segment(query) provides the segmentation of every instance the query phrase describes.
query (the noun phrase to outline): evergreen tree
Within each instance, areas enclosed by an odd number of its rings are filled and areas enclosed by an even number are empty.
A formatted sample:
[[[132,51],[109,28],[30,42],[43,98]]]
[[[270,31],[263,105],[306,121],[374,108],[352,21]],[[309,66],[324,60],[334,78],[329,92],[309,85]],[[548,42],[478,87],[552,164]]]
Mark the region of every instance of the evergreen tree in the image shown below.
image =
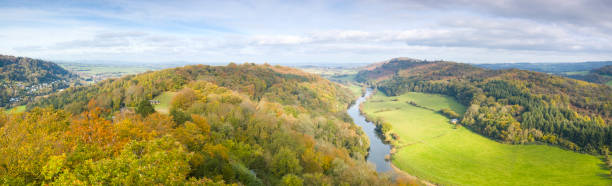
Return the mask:
[[[148,100],[141,100],[138,105],[136,109],[136,112],[142,116],[145,117],[155,112],[154,108]]]

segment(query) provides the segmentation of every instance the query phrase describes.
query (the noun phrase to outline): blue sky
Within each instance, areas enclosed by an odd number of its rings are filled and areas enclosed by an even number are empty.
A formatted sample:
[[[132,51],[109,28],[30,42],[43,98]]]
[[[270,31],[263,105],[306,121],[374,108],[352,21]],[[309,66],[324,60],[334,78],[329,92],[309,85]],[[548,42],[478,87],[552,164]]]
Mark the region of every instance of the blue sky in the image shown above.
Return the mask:
[[[32,57],[60,61],[80,61],[84,60],[142,62],[166,62],[183,61],[205,63],[213,62],[300,63],[352,63],[375,62],[395,57],[409,57],[421,59],[439,59],[475,63],[516,62],[559,62],[612,60],[612,3],[605,0],[531,0],[527,1],[493,0],[469,0],[336,1],[332,0],[310,1],[231,1],[136,1],[8,1],[0,0],[0,20],[3,26],[0,30],[0,54]]]

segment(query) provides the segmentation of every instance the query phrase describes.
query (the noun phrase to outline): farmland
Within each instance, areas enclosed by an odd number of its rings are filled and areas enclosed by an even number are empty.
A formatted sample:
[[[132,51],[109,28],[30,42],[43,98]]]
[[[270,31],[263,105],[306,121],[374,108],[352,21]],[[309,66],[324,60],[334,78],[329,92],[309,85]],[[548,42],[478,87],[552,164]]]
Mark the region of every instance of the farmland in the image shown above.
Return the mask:
[[[405,172],[436,183],[457,185],[585,185],[607,185],[611,182],[606,170],[601,168],[602,162],[598,157],[565,150],[553,146],[543,145],[513,145],[500,143],[477,134],[464,127],[455,127],[449,123],[449,119],[434,111],[443,108],[448,108],[462,114],[465,108],[450,97],[440,95],[419,93],[407,93],[399,96],[389,97],[379,92],[363,105],[365,113],[371,117],[379,117],[392,124],[392,132],[398,133],[399,141],[394,144],[398,149],[392,160],[393,164]],[[410,101],[416,103],[419,107],[406,103]]]

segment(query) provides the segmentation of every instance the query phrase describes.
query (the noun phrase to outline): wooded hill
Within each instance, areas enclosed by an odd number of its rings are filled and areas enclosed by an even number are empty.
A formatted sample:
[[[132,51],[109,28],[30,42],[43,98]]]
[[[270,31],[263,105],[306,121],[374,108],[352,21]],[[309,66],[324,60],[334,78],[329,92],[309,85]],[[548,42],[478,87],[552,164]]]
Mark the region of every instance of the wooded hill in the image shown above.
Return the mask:
[[[475,64],[475,66],[482,67],[488,69],[498,70],[507,69],[517,69],[533,71],[540,72],[562,76],[585,81],[596,83],[605,84],[612,80],[612,74],[606,75],[605,71],[598,71],[598,69],[602,69],[611,68],[612,64],[612,61],[602,61],[598,62],[589,62],[567,63],[507,63],[485,64]]]
[[[54,63],[41,60],[23,57],[19,57],[0,55],[0,107],[7,107],[26,102],[34,97],[51,93],[59,89],[67,88],[76,76]]]
[[[606,66],[592,70],[591,72],[601,75],[603,75],[612,76],[612,65],[607,65],[609,66]]]
[[[351,122],[345,111],[353,97],[348,90],[317,76],[308,74],[295,69],[277,66],[246,64],[241,65],[231,64],[223,67],[198,65],[163,70],[102,81],[94,86],[71,88],[30,104],[26,113],[14,115],[1,113],[0,165],[0,182],[11,185],[50,183],[54,185],[154,185],[158,184],[175,185],[209,184],[270,185],[390,185],[389,179],[378,174],[366,164],[365,159],[369,142],[361,130]],[[149,101],[164,92],[176,92],[170,105],[170,114],[161,114],[154,111]]]
[[[568,77],[572,78],[586,81],[596,83],[605,84],[611,81],[612,81],[612,65],[608,65],[603,67],[590,70],[587,74],[583,75],[578,74],[574,75],[568,75]]]
[[[461,121],[462,124],[481,134],[507,143],[520,144],[543,142],[559,145],[572,150],[598,153],[603,148],[612,146],[612,88],[605,85],[597,84],[536,72],[515,69],[507,70],[488,70],[466,64],[442,61],[424,61],[412,60],[392,60],[378,65],[374,68],[363,70],[358,73],[356,80],[377,86],[379,90],[388,95],[397,95],[410,91],[446,94],[454,97],[468,108]]]

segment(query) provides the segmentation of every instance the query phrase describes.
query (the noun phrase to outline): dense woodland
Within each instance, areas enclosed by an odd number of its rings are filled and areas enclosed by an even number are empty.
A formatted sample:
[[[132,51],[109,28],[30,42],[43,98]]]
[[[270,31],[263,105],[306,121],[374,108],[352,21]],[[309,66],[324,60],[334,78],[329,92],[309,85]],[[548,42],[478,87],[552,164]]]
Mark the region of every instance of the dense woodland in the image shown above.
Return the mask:
[[[25,103],[37,96],[46,95],[54,92],[59,89],[63,89],[69,87],[76,77],[76,76],[54,63],[31,58],[19,57],[0,55],[0,107],[10,107]]]
[[[507,143],[520,144],[543,142],[551,144],[556,144],[569,149],[592,153],[600,153],[602,149],[612,146],[612,87],[536,72],[512,69],[508,70],[487,70],[469,65],[450,62],[416,62],[399,60],[380,65],[375,69],[362,71],[358,74],[357,79],[377,87],[381,91],[388,95],[397,95],[410,91],[446,94],[454,97],[468,108],[461,121],[462,124],[481,134]],[[399,66],[404,68],[395,68]]]
[[[353,98],[349,91],[322,78],[289,68],[275,66],[247,64],[239,65],[231,64],[225,67],[217,67],[200,65],[169,69],[102,81],[94,86],[74,87],[29,104],[27,112],[20,114],[8,114],[0,110],[0,183],[11,185],[34,184],[67,185],[152,185],[156,184],[179,185],[221,185],[225,184],[264,185],[384,185],[391,184],[386,176],[378,174],[364,161],[369,143],[367,138],[358,127],[351,122],[345,110]],[[176,92],[170,105],[170,115],[156,113],[148,101],[166,91]]]

